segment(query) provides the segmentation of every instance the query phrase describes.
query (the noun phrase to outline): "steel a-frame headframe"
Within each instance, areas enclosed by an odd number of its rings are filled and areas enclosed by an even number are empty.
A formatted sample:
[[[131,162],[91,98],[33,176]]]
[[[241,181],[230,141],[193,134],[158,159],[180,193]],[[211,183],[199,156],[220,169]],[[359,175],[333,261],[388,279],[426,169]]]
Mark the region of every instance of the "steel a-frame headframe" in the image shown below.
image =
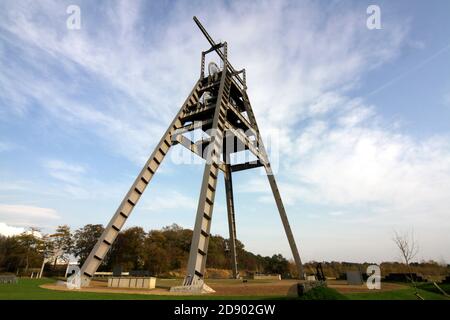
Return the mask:
[[[202,52],[200,77],[128,192],[81,268],[82,286],[87,286],[105,257],[110,248],[171,146],[179,144],[206,160],[189,257],[187,271],[183,286],[193,286],[203,283],[208,247],[215,194],[219,171],[224,172],[229,232],[229,242],[231,254],[233,277],[239,278],[236,251],[236,230],[232,181],[232,173],[258,167],[264,167],[298,271],[299,277],[303,279],[303,270],[301,261],[280,194],[259,130],[247,93],[245,68],[237,72],[228,61],[227,43],[215,43],[195,16],[194,20],[212,46],[209,50]],[[212,52],[217,53],[223,65],[222,69],[205,76],[205,56]],[[231,165],[229,154],[247,149],[258,159],[254,161]],[[202,130],[210,137],[193,142],[182,134],[198,129]]]

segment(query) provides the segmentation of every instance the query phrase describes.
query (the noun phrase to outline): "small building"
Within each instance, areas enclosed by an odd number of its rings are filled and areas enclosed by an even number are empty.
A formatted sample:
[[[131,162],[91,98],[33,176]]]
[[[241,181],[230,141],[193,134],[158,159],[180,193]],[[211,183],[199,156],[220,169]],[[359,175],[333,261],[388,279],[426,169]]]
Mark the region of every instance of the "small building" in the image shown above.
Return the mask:
[[[347,285],[361,285],[363,284],[363,280],[362,275],[360,271],[347,271],[346,274]]]

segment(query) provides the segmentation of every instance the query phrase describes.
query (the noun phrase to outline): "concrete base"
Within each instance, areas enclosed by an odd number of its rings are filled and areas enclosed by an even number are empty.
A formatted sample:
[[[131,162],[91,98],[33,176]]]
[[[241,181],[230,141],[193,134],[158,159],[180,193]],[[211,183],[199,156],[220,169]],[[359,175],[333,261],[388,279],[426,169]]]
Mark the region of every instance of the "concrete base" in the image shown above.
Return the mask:
[[[288,297],[293,297],[293,298],[301,296],[310,290],[316,287],[325,286],[326,288],[327,284],[325,281],[306,281],[302,283],[300,283],[300,282],[290,287],[287,294]]]
[[[112,277],[108,279],[108,287],[115,288],[129,288],[150,289],[155,289],[156,282],[156,278],[152,277]]]
[[[91,278],[88,277],[84,275],[81,275],[80,277],[81,287],[89,287],[91,279]]]
[[[185,286],[178,286],[172,287],[170,288],[170,292],[182,293],[197,294],[202,294],[213,293],[216,291],[207,285],[202,281],[201,283]]]

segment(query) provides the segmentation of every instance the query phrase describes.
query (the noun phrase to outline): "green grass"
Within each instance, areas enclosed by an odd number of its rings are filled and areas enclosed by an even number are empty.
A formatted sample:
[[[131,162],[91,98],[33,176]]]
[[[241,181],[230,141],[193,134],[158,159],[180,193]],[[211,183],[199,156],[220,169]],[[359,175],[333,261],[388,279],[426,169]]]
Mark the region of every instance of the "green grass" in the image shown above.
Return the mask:
[[[196,299],[205,300],[258,300],[287,298],[283,296],[264,297],[258,296],[214,296],[210,295],[192,296],[179,296],[157,295],[135,294],[113,293],[98,293],[90,292],[68,291],[60,291],[41,288],[39,286],[43,284],[54,283],[55,279],[42,278],[44,279],[19,279],[18,284],[4,284],[0,285],[0,300],[198,300]]]
[[[41,288],[38,286],[48,283],[54,283],[55,279],[43,278],[45,279],[19,279],[18,284],[0,284],[0,300],[195,300],[199,299],[204,300],[264,300],[273,299],[280,300],[289,299],[285,296],[272,296],[268,297],[254,296],[217,296],[213,295],[191,296],[176,296],[135,294],[113,293],[102,293],[71,291],[60,291]],[[319,287],[311,290],[298,300],[340,300],[344,299],[359,300],[416,300],[414,293],[414,289],[410,287],[398,290],[381,292],[377,291],[366,293],[352,293],[342,294],[331,288],[323,287]],[[418,290],[420,295],[427,300],[450,300],[436,290],[432,284],[420,284]],[[447,292],[450,292],[450,285],[441,285],[441,288]],[[172,284],[168,281],[162,281],[161,286]]]
[[[418,287],[419,288],[426,291],[443,295],[442,294],[433,284],[434,283],[425,283],[423,284],[419,284]],[[450,295],[450,283],[446,284],[438,284],[441,289],[445,292]]]
[[[19,279],[18,284],[10,284],[0,285],[0,300],[159,300],[163,299],[170,300],[194,300],[198,299],[205,300],[245,300],[263,300],[270,299],[281,300],[288,299],[287,296],[270,296],[265,297],[259,296],[214,296],[210,295],[192,296],[178,296],[156,295],[134,294],[112,293],[99,293],[71,291],[60,291],[41,288],[40,285],[50,283],[54,283],[55,279],[43,278],[45,279]],[[315,288],[307,292],[300,300],[337,300],[346,299],[346,297],[336,291],[336,290],[324,287],[319,288]],[[160,287],[166,287],[174,284],[172,280],[163,280],[156,284]],[[213,282],[218,283],[223,282],[219,280]],[[236,284],[241,282],[236,281]]]
[[[415,295],[415,291],[413,287],[409,287],[404,289],[389,291],[375,291],[367,293],[348,293],[344,295],[352,300],[415,300],[419,299]],[[421,286],[418,290],[419,295],[426,300],[450,300],[440,293],[434,292],[430,290],[426,290]]]
[[[346,300],[349,298],[334,289],[327,287],[317,287],[310,290],[298,299],[301,300]]]

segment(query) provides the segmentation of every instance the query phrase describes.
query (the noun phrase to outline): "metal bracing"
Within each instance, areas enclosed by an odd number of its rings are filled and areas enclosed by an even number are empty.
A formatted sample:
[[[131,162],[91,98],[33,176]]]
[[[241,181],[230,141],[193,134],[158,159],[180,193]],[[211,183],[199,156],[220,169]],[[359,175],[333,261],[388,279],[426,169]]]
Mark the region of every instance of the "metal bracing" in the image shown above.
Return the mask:
[[[227,214],[228,218],[229,234],[229,241],[231,256],[231,264],[233,276],[234,279],[238,279],[239,277],[237,258],[236,245],[236,230],[235,215],[234,202],[232,182],[232,172],[230,162],[230,153],[224,149],[224,160],[226,164],[226,169],[224,172],[224,177],[226,196]]]
[[[254,141],[250,140],[248,136],[244,134],[241,130],[233,128],[229,123],[226,123],[226,129],[233,133],[236,138],[249,150],[257,157],[257,159],[263,163],[268,163],[268,161],[266,153],[261,151],[258,147],[258,145],[262,142],[257,140]]]
[[[236,247],[236,228],[232,173],[264,166],[265,170],[300,277],[303,278],[302,264],[276,181],[271,168],[270,164],[247,93],[246,76],[245,69],[237,71],[228,63],[227,42],[216,44],[197,19],[193,18],[211,44],[211,49],[202,52],[201,67],[201,74],[199,79],[141,171],[81,268],[82,286],[86,286],[102,262],[110,248],[171,146],[180,144],[195,154],[206,160],[190,251],[186,276],[182,285],[189,286],[203,283],[206,263],[215,195],[219,170],[224,173],[231,256],[231,267],[235,278],[239,277]],[[215,51],[224,64],[222,70],[204,77],[205,55]],[[231,165],[229,154],[247,149],[257,157],[255,161]],[[209,136],[194,142],[182,135],[195,130],[201,130]],[[234,144],[228,145],[229,137]],[[235,140],[241,145],[234,146]]]
[[[175,141],[171,141],[175,144],[175,143],[178,143],[198,156],[205,160],[206,160],[202,151],[199,147],[198,145],[182,135],[176,135],[175,137]],[[219,163],[218,161],[218,166],[221,171],[225,172],[226,168],[224,163],[220,161]]]
[[[109,223],[81,268],[82,285],[87,286],[108,252],[116,238],[141,196],[147,186],[164,158],[172,144],[171,139],[171,135],[173,131],[181,127],[181,117],[187,105],[197,102],[199,98],[198,93],[200,86],[199,80],[175,117],[146,163],[122,201]]]
[[[246,130],[246,133],[248,133],[254,136],[257,136],[256,132],[252,127],[251,125],[245,117],[231,104],[229,104],[228,109],[229,107],[229,111],[231,111],[238,117],[240,122],[249,130]]]
[[[190,124],[184,126],[179,129],[175,130],[172,135],[173,139],[176,139],[177,136],[194,130],[196,129],[200,129],[208,125],[212,124],[212,119],[208,120],[202,121],[197,121]]]
[[[218,174],[218,166],[222,152],[226,115],[226,108],[228,104],[231,81],[230,75],[226,68],[227,62],[227,46],[224,42],[224,67],[222,71],[220,84],[213,120],[211,135],[211,141],[208,147],[207,160],[205,166],[195,222],[188,263],[187,273],[183,285],[186,286],[199,283],[204,280],[207,253],[209,242],[211,222]]]
[[[304,279],[304,275],[302,263],[300,257],[296,243],[291,229],[285,209],[281,198],[279,190],[277,186],[276,181],[269,164],[264,166],[266,171],[267,177],[269,181],[270,186],[275,199],[276,203],[285,232],[296,264],[298,274],[300,279]]]
[[[298,250],[288,219],[280,194],[276,181],[269,162],[265,162],[267,163],[263,163],[270,186],[275,199],[276,203],[282,222],[296,265],[299,278],[303,280],[304,278],[303,266],[301,260]],[[257,133],[257,136],[260,137],[259,129],[248,97],[246,91],[244,91],[244,103],[246,111],[249,117],[250,121]],[[267,154],[262,139],[259,139],[259,147],[261,151],[265,156],[268,160]]]
[[[263,162],[262,164],[261,161],[257,160],[259,161],[254,161],[230,166],[231,170],[231,172],[237,172],[245,170],[257,168],[263,166]]]

